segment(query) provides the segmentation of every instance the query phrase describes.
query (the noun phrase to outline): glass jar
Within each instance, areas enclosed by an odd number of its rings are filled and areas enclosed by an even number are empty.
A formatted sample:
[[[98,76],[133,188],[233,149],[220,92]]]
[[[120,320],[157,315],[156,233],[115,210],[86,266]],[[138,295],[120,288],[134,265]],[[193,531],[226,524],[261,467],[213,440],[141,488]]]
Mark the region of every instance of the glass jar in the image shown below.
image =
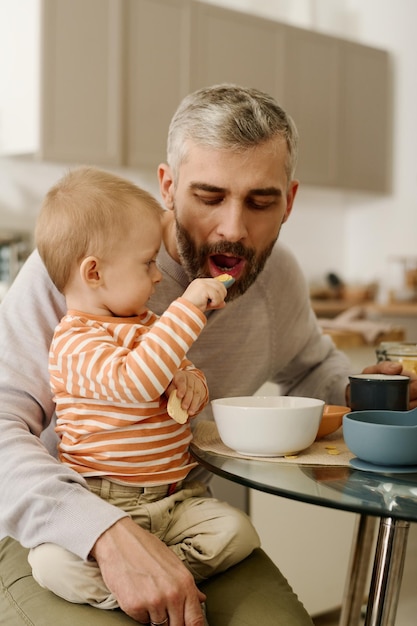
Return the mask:
[[[384,360],[397,361],[402,363],[405,370],[413,371],[417,374],[417,343],[395,342],[381,342],[376,349],[377,362],[379,362]]]

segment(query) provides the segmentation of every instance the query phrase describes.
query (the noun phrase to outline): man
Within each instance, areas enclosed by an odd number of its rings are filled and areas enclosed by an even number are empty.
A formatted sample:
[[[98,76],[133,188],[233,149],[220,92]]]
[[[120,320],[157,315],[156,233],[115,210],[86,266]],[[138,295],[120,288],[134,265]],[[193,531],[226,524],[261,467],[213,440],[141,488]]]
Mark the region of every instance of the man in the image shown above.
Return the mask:
[[[215,276],[226,271],[235,278],[227,308],[209,314],[207,327],[188,355],[207,377],[211,398],[254,393],[267,379],[281,384],[282,393],[321,397],[329,403],[344,403],[349,364],[328,338],[322,336],[309,305],[308,291],[300,270],[289,251],[275,242],[281,227],[291,213],[298,186],[294,178],[298,138],[292,121],[271,97],[256,91],[230,86],[217,86],[194,93],[184,100],[171,123],[168,144],[168,163],[159,167],[160,190],[167,209],[164,219],[164,244],[158,258],[163,280],[149,307],[160,314],[195,276]],[[126,614],[72,605],[43,591],[32,580],[24,551],[15,540],[5,539],[0,546],[0,577],[4,580],[0,608],[6,624],[44,623],[45,616],[56,626],[78,623],[120,625],[138,622],[176,626],[203,626],[200,604],[205,598],[182,563],[159,539],[136,525],[119,510],[96,498],[86,488],[82,478],[53,460],[38,439],[52,418],[54,408],[48,383],[47,354],[53,329],[64,311],[64,299],[53,287],[37,254],[33,254],[15,281],[2,306],[0,325],[0,453],[1,457],[0,532],[29,547],[48,541],[59,544],[83,558],[96,558],[107,585]],[[261,551],[256,551],[242,563],[200,587],[207,595],[208,619],[212,626],[270,625],[301,626],[313,623],[285,580]],[[393,367],[397,373],[402,366],[384,364],[378,368]]]

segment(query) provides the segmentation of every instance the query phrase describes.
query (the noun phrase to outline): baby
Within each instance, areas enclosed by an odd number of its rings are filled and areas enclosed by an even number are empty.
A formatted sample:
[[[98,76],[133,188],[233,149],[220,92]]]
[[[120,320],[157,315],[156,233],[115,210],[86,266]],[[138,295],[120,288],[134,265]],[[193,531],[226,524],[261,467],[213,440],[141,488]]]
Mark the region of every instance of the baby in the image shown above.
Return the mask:
[[[192,436],[189,420],[209,402],[205,376],[185,356],[206,325],[205,311],[224,308],[227,290],[222,282],[211,278],[194,279],[181,296],[159,317],[147,308],[147,302],[162,277],[157,265],[157,256],[162,240],[162,208],[150,194],[124,179],[96,168],[82,167],[70,172],[47,193],[38,218],[35,237],[38,250],[52,280],[65,297],[68,311],[55,331],[50,350],[49,372],[56,409],[60,460],[85,478],[88,488],[111,504],[119,507],[142,527],[155,534],[170,547],[192,573],[197,582],[226,569],[248,556],[259,544],[259,537],[244,512],[208,496],[205,484],[187,481],[188,474],[196,464],[188,451]],[[71,602],[86,603],[105,609],[118,608],[116,599],[106,586],[94,558],[85,561],[56,544],[43,544],[30,551],[29,558],[35,579],[43,586]],[[171,394],[185,413],[185,419],[173,420],[166,408]]]

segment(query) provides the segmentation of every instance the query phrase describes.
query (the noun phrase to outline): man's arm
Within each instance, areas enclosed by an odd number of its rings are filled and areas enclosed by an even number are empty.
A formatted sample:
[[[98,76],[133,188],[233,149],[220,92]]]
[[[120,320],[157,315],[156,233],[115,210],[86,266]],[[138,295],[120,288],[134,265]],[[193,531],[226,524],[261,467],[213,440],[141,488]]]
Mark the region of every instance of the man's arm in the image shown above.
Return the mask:
[[[55,461],[38,438],[51,421],[54,409],[47,370],[47,357],[53,329],[64,310],[64,300],[54,288],[38,256],[35,252],[22,269],[0,307],[0,454],[2,461],[0,465],[0,535],[10,535],[29,547],[48,541],[58,543],[85,558],[98,537],[124,514],[87,491],[82,477]]]
[[[28,547],[44,542],[57,543],[83,558],[93,553],[98,562],[105,580],[123,608],[133,617],[149,615],[156,621],[162,621],[164,615],[169,614],[171,626],[203,626],[200,602],[204,597],[197,589],[191,576],[176,556],[158,539],[138,526],[122,511],[89,492],[82,477],[54,459],[39,440],[39,436],[51,421],[54,409],[47,370],[48,350],[54,327],[64,312],[64,300],[54,288],[38,256],[35,252],[20,272],[0,308],[0,474],[0,536],[10,535]]]
[[[259,279],[268,295],[269,315],[272,329],[271,338],[272,367],[275,372],[274,381],[281,386],[281,394],[322,398],[328,404],[343,404],[345,400],[345,392],[351,370],[351,365],[347,356],[336,348],[329,336],[324,336],[311,307],[308,286],[304,275],[295,257],[285,245],[278,244],[272,254],[270,262]]]
[[[345,353],[336,349],[330,337],[323,335],[310,304],[308,286],[298,264],[289,250],[284,246],[279,245],[274,253],[270,267],[265,269],[259,280],[265,284],[270,295],[271,320],[275,314],[274,325],[280,329],[273,335],[278,338],[272,348],[275,356],[276,380],[280,385],[282,393],[292,395],[319,397],[329,404],[345,404],[348,400],[348,376],[353,373],[351,364]],[[363,371],[370,373],[400,374],[402,370],[401,364],[385,362],[371,364]],[[405,372],[410,378],[410,408],[417,406],[417,376],[410,372]],[[288,361],[281,370],[283,353]]]

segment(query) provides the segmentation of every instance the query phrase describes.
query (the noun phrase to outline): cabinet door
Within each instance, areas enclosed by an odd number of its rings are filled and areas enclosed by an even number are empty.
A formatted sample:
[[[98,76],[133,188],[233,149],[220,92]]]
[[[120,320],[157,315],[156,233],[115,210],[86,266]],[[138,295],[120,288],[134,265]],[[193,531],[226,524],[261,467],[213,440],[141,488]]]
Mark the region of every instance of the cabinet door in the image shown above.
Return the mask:
[[[287,110],[293,118],[298,129],[300,138],[299,158],[296,176],[304,184],[329,185],[334,186],[337,182],[339,142],[338,143],[339,72],[340,65],[339,60],[340,51],[337,39],[309,31],[288,26],[286,30],[284,103]]]
[[[86,162],[117,165],[121,163],[122,155],[121,131],[122,91],[121,85],[122,35],[122,0],[43,0],[42,12],[41,91],[41,157],[47,160],[60,160],[72,162]]]
[[[191,32],[191,90],[218,83],[229,82],[260,89],[278,96],[281,91],[282,70],[281,69],[283,42],[280,25],[275,22],[231,10],[223,9],[212,5],[195,2],[193,6],[193,20]]]
[[[125,118],[126,126],[126,155],[128,165],[138,167],[155,167],[166,158],[166,144],[169,122],[180,101],[189,92],[189,79],[190,47],[189,43],[190,15],[190,2],[186,0],[129,0],[127,25],[126,102]]]
[[[358,190],[362,189],[377,192],[389,192],[391,185],[392,153],[391,139],[392,133],[392,114],[390,68],[388,52],[348,42],[340,42],[342,52],[341,72],[343,77],[340,100],[340,137],[342,149],[340,153],[340,179],[344,187]]]
[[[285,106],[296,122],[300,135],[300,151],[297,175],[302,183],[376,192],[389,192],[391,173],[391,97],[389,59],[386,52],[355,43],[297,28],[286,27],[284,100]]]

